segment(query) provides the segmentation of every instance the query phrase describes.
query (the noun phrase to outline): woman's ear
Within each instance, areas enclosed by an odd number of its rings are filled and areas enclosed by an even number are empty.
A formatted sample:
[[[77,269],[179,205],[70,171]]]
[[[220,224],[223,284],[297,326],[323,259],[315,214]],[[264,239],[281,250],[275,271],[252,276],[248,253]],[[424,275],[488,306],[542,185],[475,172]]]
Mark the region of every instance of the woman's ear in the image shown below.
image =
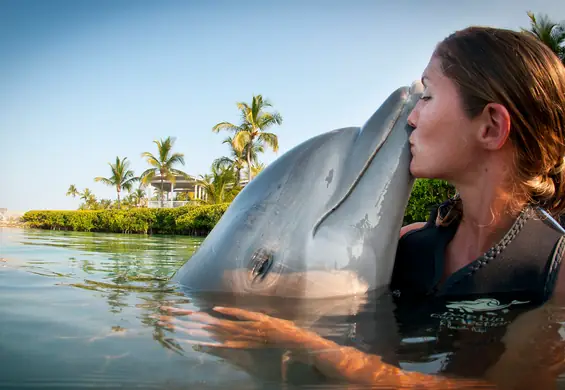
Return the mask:
[[[481,123],[478,136],[478,140],[483,147],[488,150],[499,150],[505,145],[510,133],[511,123],[509,112],[503,105],[495,103],[488,103],[485,107],[479,119]]]

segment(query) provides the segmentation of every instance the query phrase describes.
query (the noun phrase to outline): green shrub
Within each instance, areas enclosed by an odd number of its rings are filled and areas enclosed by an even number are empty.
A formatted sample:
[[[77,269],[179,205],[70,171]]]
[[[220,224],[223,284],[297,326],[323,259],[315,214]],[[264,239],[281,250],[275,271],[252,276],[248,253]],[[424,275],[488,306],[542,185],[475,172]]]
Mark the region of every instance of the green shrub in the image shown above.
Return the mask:
[[[180,234],[205,235],[209,233],[228,207],[228,204],[220,204],[216,205],[188,206],[166,209],[158,209],[142,208],[122,210],[110,209],[100,210],[54,211],[27,211],[22,218],[26,225],[33,228],[60,230],[121,233],[161,234]]]
[[[228,203],[210,205],[195,207],[189,212],[179,217],[177,221],[177,231],[182,234],[199,235],[203,234],[203,232],[210,232],[223,215],[229,205]]]
[[[426,222],[429,216],[431,208],[443,202],[456,193],[454,187],[445,181],[433,179],[416,179],[409,200],[408,205],[405,211],[404,222],[405,225],[415,222]]]
[[[69,212],[65,213],[66,224],[64,228],[69,227],[71,228],[66,230],[85,231],[89,232],[95,230],[98,224],[98,213],[94,211],[86,210],[80,210],[76,212]]]

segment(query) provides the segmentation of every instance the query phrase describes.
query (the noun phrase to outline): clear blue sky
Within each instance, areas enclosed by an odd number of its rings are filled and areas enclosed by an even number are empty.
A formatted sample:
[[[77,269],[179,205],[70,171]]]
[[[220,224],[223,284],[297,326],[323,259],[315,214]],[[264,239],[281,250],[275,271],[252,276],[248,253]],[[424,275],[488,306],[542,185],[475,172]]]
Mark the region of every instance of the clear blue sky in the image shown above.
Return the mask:
[[[281,154],[310,137],[342,126],[362,125],[392,90],[419,78],[436,43],[454,30],[475,24],[518,29],[529,25],[526,11],[546,13],[556,20],[565,19],[565,2],[553,0],[405,1],[302,0],[298,1],[161,1],[129,0],[115,1],[3,0],[0,4],[0,206],[19,211],[31,209],[75,209],[80,201],[64,196],[70,184],[91,189],[98,197],[116,199],[114,190],[92,180],[96,176],[109,176],[108,162],[127,155],[137,175],[148,167],[139,154],[156,151],[153,139],[176,136],[175,150],[185,154],[185,172],[196,175],[208,172],[212,160],[227,153],[227,146],[221,143],[225,135],[211,133],[212,125],[225,120],[238,122],[237,101],[250,101],[253,94],[267,96],[284,118],[283,126],[273,129],[279,136]],[[269,164],[277,156],[271,152],[261,156]]]

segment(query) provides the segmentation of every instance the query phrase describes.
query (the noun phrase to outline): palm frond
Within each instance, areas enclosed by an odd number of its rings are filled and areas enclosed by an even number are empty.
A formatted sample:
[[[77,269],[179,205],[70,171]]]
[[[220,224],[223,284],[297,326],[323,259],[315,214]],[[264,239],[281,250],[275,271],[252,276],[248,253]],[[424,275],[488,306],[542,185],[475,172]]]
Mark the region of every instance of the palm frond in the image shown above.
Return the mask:
[[[563,61],[565,60],[565,25],[551,21],[547,15],[539,15],[539,19],[534,13],[530,11],[527,14],[530,20],[530,30],[522,29],[523,32],[533,35],[547,46]]]
[[[231,136],[229,136],[225,138],[222,142],[223,143],[228,144],[232,144],[233,142],[233,137]]]
[[[172,174],[183,177],[185,179],[191,179],[191,176],[188,174],[180,170],[173,168],[171,168],[170,171]]]
[[[122,176],[122,181],[126,181],[131,179],[135,177],[134,172],[130,170],[127,170]]]
[[[247,103],[243,102],[237,102],[236,105],[238,110],[242,112],[246,112],[251,111],[251,109]]]
[[[243,151],[248,144],[252,141],[251,133],[247,131],[241,131],[236,134],[233,140],[233,146],[235,150],[239,152]]]
[[[272,148],[273,151],[276,152],[278,151],[278,138],[276,134],[264,132],[260,134],[258,138],[263,142]]]
[[[251,116],[252,120],[250,122],[254,123],[255,124],[260,116],[260,114],[263,109],[264,104],[262,95],[256,95],[258,96],[253,96],[252,103]]]
[[[148,164],[149,164],[154,167],[158,167],[160,166],[160,162],[159,161],[152,153],[148,152],[143,152],[141,155],[141,157],[145,157]]]
[[[212,169],[219,169],[222,167],[232,167],[236,164],[234,160],[229,158],[230,157],[222,156],[224,157],[217,158],[213,161],[212,165]]]
[[[133,186],[133,184],[139,181],[139,178],[137,177],[132,177],[122,182],[121,187],[129,192],[130,191],[132,190]]]
[[[165,160],[166,161],[174,143],[175,139],[170,137],[168,137],[163,140],[161,140],[158,147],[159,155],[159,160],[162,164]]]
[[[181,165],[185,165],[184,154],[180,153],[175,153],[169,157],[167,161],[166,159],[166,166],[170,167],[177,163],[180,163]]]
[[[156,176],[157,172],[157,168],[149,168],[140,175],[142,185],[148,185],[153,179]]]
[[[115,184],[111,179],[102,177],[95,177],[94,180],[96,182],[101,182],[109,186],[114,186]]]
[[[234,132],[238,131],[238,129],[239,127],[229,122],[221,122],[213,126],[212,131],[216,133],[222,130],[230,131]]]

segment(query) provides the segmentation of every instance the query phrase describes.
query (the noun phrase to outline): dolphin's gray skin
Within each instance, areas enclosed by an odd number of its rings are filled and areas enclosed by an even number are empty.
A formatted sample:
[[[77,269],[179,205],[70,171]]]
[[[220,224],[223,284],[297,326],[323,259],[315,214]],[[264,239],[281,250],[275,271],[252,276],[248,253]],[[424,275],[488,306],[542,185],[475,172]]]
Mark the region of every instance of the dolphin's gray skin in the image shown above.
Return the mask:
[[[421,83],[413,83],[411,87],[403,87],[393,92],[381,106],[362,127],[342,128],[311,138],[281,156],[250,182],[231,204],[221,219],[196,252],[172,278],[189,291],[227,292],[236,294],[300,298],[325,298],[350,296],[377,289],[389,283],[403,216],[413,183],[409,170],[411,157],[408,139],[411,129],[407,122],[407,117],[419,99],[422,88]]]

